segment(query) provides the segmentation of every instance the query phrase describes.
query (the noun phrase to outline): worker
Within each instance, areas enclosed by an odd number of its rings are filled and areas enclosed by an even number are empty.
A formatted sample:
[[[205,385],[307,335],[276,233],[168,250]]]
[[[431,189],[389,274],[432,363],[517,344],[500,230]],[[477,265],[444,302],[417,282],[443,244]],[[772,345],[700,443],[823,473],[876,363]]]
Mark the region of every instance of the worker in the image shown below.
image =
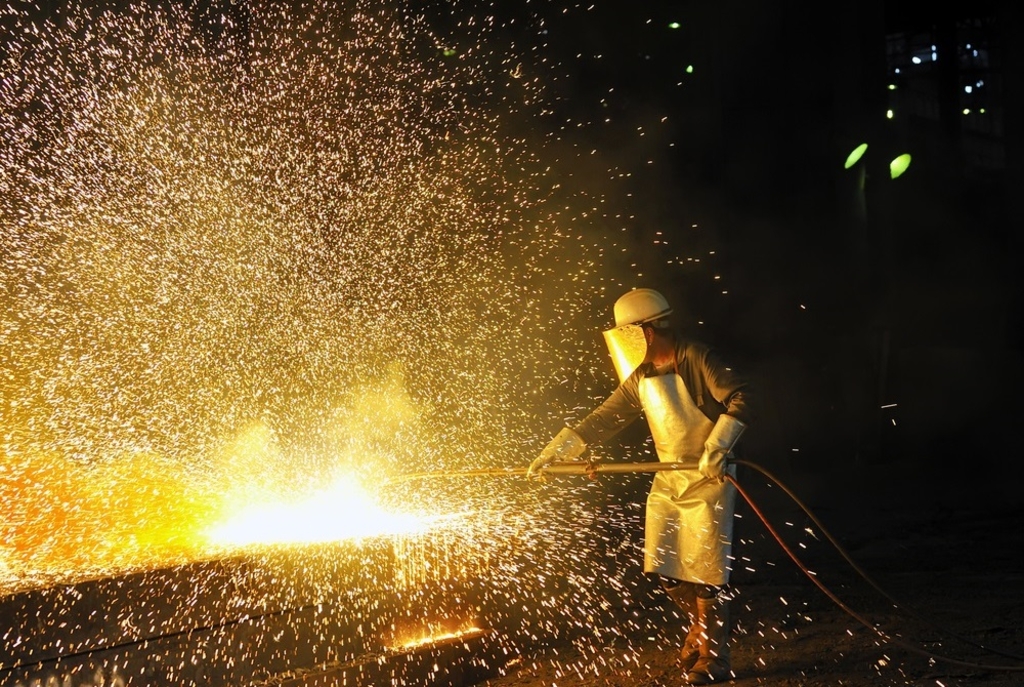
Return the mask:
[[[564,427],[531,464],[527,474],[530,479],[543,479],[546,465],[580,457],[588,447],[610,439],[642,414],[646,416],[659,461],[684,464],[680,469],[657,471],[646,502],[643,572],[656,577],[669,596],[682,610],[689,627],[681,652],[686,684],[702,685],[733,678],[729,646],[730,564],[736,487],[724,478],[735,475],[735,465],[730,464],[731,453],[750,422],[750,386],[744,377],[725,364],[713,348],[682,336],[669,325],[672,309],[663,294],[644,287],[625,293],[613,306],[615,327],[603,333],[621,382],[614,392],[597,408],[574,427]]]

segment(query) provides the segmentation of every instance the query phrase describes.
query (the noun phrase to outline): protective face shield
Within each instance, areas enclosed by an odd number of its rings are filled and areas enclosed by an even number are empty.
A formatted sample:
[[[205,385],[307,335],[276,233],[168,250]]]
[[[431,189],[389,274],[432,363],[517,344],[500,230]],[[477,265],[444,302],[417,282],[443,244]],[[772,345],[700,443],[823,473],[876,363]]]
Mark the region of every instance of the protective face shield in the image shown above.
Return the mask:
[[[647,346],[642,326],[638,324],[632,324],[610,329],[603,332],[604,339],[607,346],[620,383],[626,380],[629,376],[643,361],[646,356]]]
[[[619,298],[614,305],[615,327],[602,333],[608,348],[620,382],[624,381],[645,359],[647,352],[646,339],[641,325],[664,318],[672,313],[672,309],[663,295],[652,289],[643,288],[631,291]]]

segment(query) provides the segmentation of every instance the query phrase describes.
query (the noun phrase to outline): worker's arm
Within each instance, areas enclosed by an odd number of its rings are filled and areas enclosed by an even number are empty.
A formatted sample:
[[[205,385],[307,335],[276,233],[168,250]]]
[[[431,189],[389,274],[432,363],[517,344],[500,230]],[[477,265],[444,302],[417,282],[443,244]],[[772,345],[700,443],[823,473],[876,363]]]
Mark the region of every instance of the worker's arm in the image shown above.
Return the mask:
[[[615,435],[640,415],[641,409],[638,393],[637,375],[635,373],[616,389],[608,399],[573,428],[564,427],[532,463],[528,469],[527,478],[539,477],[545,466],[555,462],[575,459],[584,453],[589,445],[598,444]]]
[[[579,423],[574,429],[587,445],[601,444],[614,436],[640,416],[642,409],[638,392],[638,374],[634,373],[609,396],[602,404]]]
[[[709,392],[715,399],[725,407],[725,412],[718,417],[705,444],[705,449],[699,462],[698,469],[703,476],[713,479],[723,479],[726,474],[727,465],[733,449],[748,426],[752,415],[752,409],[750,385],[745,377],[726,364],[713,349],[703,349],[701,357],[702,373]]]
[[[698,358],[701,372],[708,391],[714,399],[724,406],[726,413],[749,426],[754,414],[754,400],[750,382],[745,376],[727,364],[714,348],[705,348],[698,351]]]

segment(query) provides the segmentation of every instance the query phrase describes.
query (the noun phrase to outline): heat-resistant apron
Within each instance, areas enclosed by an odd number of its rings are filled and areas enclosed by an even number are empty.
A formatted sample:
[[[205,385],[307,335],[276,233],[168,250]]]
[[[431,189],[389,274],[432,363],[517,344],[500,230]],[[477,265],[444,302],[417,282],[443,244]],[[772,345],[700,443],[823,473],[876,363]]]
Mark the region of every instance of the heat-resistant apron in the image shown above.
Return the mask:
[[[646,504],[644,571],[695,583],[720,586],[729,583],[735,488],[728,481],[704,478],[698,471],[698,464],[713,424],[696,406],[681,377],[673,372],[643,379],[639,382],[639,394],[660,462],[683,462],[687,468],[656,473]],[[735,476],[735,466],[729,466],[728,473]]]

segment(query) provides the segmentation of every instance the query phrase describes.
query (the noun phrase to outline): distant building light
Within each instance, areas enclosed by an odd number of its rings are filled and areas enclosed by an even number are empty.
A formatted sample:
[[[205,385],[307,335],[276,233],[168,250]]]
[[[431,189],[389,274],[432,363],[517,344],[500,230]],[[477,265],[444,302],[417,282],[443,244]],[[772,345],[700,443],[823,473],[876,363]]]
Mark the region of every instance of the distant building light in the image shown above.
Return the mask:
[[[860,160],[868,148],[868,144],[862,143],[855,148],[848,156],[844,164],[844,169],[849,169]]]
[[[903,174],[908,168],[911,162],[911,154],[903,154],[890,161],[890,175],[892,179],[895,179]]]

